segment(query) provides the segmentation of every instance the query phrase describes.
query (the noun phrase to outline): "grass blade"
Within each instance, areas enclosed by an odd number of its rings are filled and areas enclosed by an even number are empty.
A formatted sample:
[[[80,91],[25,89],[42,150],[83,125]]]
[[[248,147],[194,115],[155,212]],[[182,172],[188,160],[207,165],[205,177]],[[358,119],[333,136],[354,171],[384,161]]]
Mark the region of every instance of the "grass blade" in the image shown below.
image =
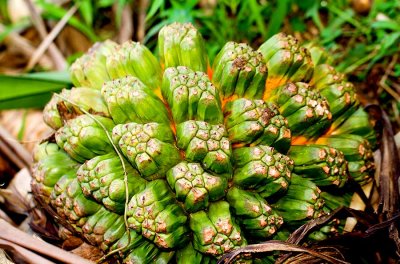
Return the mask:
[[[280,0],[282,1],[277,1],[277,5],[275,10],[272,14],[268,28],[267,35],[268,38],[279,32],[280,29],[288,12],[288,8],[290,3],[290,0]]]
[[[64,88],[71,87],[71,83],[66,72],[47,72],[45,73],[39,73],[16,76],[0,75],[0,81],[2,84],[0,88],[0,110],[20,108],[43,107],[50,98],[53,92],[57,92]]]
[[[67,12],[68,11],[64,9],[61,7],[56,6],[58,5],[48,3],[46,2],[39,2],[38,4],[43,10],[42,16],[45,18],[57,19],[58,20],[62,19],[62,17],[64,17]],[[74,27],[78,30],[85,34],[90,40],[94,42],[99,40],[98,36],[95,33],[92,29],[92,28],[83,23],[78,19],[75,17],[71,17],[68,22],[68,24]]]

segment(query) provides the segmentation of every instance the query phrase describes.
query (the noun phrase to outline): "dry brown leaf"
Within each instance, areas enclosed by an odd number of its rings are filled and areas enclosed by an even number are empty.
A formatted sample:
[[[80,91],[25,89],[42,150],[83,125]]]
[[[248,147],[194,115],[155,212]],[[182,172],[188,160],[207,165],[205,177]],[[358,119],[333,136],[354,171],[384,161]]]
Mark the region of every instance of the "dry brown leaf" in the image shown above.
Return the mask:
[[[400,132],[399,132],[394,136],[396,137],[394,137],[397,148],[399,151],[400,153]]]
[[[25,0],[25,2],[29,10],[30,14],[30,19],[32,23],[35,27],[38,32],[41,39],[42,42],[47,36],[48,35],[47,30],[45,23],[43,19],[40,15],[40,11],[38,9],[34,4],[32,0]],[[53,43],[49,45],[48,49],[48,53],[49,55],[52,59],[56,70],[65,70],[67,66],[66,60],[65,59],[59,50],[57,46]]]
[[[11,253],[12,253],[13,257],[14,260],[18,263],[31,263],[50,264],[54,264],[54,262],[48,260],[39,255],[36,254],[16,244],[6,240],[4,240],[0,238],[0,248],[2,248],[6,250]]]
[[[4,203],[8,210],[20,214],[28,214],[30,209],[34,206],[32,198],[30,185],[31,177],[27,168],[23,169],[15,175],[6,189],[0,189],[0,196],[4,199]]]
[[[11,264],[15,263],[10,260],[9,259],[5,253],[3,249],[2,251],[0,248],[0,263],[3,264]]]
[[[16,140],[21,130],[22,130],[22,138],[20,142],[31,154],[36,145],[43,139],[52,133],[52,129],[47,126],[43,121],[42,112],[38,110],[8,110],[0,112],[0,125],[4,127],[14,138],[8,140]]]
[[[41,257],[37,254],[48,257],[48,259],[53,259],[61,263],[88,264],[92,263],[92,262],[47,243],[37,238],[35,238],[18,229],[1,219],[0,220],[0,247],[18,250],[18,252],[22,252],[31,256],[29,257]],[[51,263],[53,262],[36,261],[32,261],[28,263]]]
[[[13,225],[15,225],[15,224],[11,218],[2,210],[0,208],[0,219],[2,219],[9,223]],[[1,260],[0,263],[2,263]]]
[[[304,253],[310,255],[315,259],[319,259],[319,263],[323,263],[348,264],[348,262],[332,256],[325,253],[327,252],[321,253],[314,249],[309,249],[304,247],[289,243],[280,241],[271,240],[266,242],[246,246],[230,252],[224,255],[218,260],[218,264],[222,264],[235,263],[237,257],[244,254],[255,253],[260,253],[277,251],[292,252]]]
[[[79,52],[86,52],[93,44],[93,43],[89,41],[87,37],[79,31],[74,28],[70,26],[66,26],[60,33],[58,37],[56,38],[56,42],[61,51],[67,56],[70,56]]]
[[[104,254],[103,254],[99,248],[93,246],[86,243],[82,243],[80,246],[72,250],[71,252],[79,256],[90,260],[95,261],[103,257]]]
[[[6,185],[8,182],[13,176],[17,171],[17,170],[16,166],[13,166],[9,160],[5,157],[4,158],[2,153],[0,153],[0,186],[2,185]],[[0,197],[0,201],[1,203],[1,199]]]
[[[25,30],[23,35],[16,32],[10,32],[1,44],[0,61],[0,73],[13,74],[22,73],[25,66],[29,58],[35,50],[36,43],[35,38],[38,39],[37,32],[30,28]],[[53,63],[47,55],[45,55],[40,58],[39,64],[42,68],[47,69],[53,69]],[[6,28],[0,23],[0,32],[3,32]],[[30,38],[31,34],[34,38]]]
[[[62,248],[65,250],[70,251],[76,249],[82,245],[84,243],[82,239],[78,237],[74,236],[71,236],[65,240],[62,245]],[[86,256],[80,255],[81,256],[87,258]]]
[[[305,264],[303,263],[312,264],[320,264],[322,259],[316,258],[312,255],[304,253],[300,253],[300,254],[292,256],[282,262],[282,264]],[[332,256],[334,256],[337,258],[343,258],[343,256],[340,251],[332,247],[322,247],[317,251],[320,253]]]

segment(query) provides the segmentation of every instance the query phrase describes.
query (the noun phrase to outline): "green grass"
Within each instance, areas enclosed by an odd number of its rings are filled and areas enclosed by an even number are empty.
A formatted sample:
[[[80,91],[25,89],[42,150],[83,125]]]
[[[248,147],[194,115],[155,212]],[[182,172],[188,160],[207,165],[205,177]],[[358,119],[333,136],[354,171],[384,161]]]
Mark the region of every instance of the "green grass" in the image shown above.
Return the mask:
[[[156,52],[157,34],[161,27],[171,22],[190,22],[195,24],[200,30],[207,42],[207,51],[211,61],[217,53],[228,40],[248,43],[256,48],[268,38],[280,31],[303,36],[312,40],[327,49],[335,58],[337,70],[349,74],[352,81],[363,82],[370,74],[372,69],[378,65],[389,65],[392,61],[392,57],[400,50],[400,1],[391,1],[375,0],[368,14],[357,14],[347,0],[331,0],[327,1],[307,0],[220,0],[209,6],[203,6],[199,0],[189,0],[185,1],[177,0],[151,0],[146,12],[146,36],[143,42],[152,50]],[[113,34],[117,36],[121,23],[121,14],[124,7],[129,4],[133,9],[137,8],[138,1],[132,0],[74,0],[65,6],[61,7],[44,0],[37,0],[38,5],[43,9],[42,15],[45,20],[58,20],[63,17],[71,5],[77,4],[79,8],[77,14],[69,20],[69,24],[83,33],[93,42],[102,40],[106,34],[101,34],[103,26],[108,23],[114,27]],[[6,9],[7,0],[0,0],[0,14],[1,22],[6,25],[6,29],[0,36],[1,41],[8,33],[29,26],[27,23],[11,24]],[[395,78],[400,76],[400,64],[395,60],[393,67],[393,73],[384,83],[390,87],[397,84]],[[393,99],[392,94],[384,89],[379,95],[382,100]],[[399,102],[395,101],[396,112],[400,112]],[[115,11],[113,16],[108,15],[113,6]],[[71,56],[68,61],[72,62],[77,56]]]

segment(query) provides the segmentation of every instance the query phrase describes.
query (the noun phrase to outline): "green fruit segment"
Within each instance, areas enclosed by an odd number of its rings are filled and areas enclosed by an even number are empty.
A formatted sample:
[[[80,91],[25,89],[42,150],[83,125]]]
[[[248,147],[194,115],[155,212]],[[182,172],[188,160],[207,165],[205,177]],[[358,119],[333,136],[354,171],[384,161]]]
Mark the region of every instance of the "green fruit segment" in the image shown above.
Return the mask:
[[[106,66],[106,58],[112,55],[112,51],[114,47],[118,45],[114,41],[107,40],[101,43],[97,43],[90,49],[88,53],[79,58],[71,65],[70,70],[71,80],[73,84],[77,87],[89,87],[97,89],[99,90],[104,82],[110,80],[110,77],[107,71]]]
[[[263,94],[268,72],[267,68],[263,60],[261,53],[252,49],[248,44],[242,43],[228,42],[225,45],[215,58],[213,66],[213,75],[212,80],[216,87],[221,91],[223,98],[228,98],[233,96],[238,97],[243,97],[251,99],[262,99]]]
[[[143,236],[152,241],[159,247],[164,248],[174,248],[182,246],[187,242],[188,236],[188,229],[186,225],[187,219],[182,209],[176,203],[173,194],[164,180],[155,180],[147,184],[145,191],[135,194],[129,202],[127,214],[129,227],[142,234]]]
[[[341,206],[350,206],[353,194],[352,192],[348,192],[340,193],[336,194],[327,192],[323,191],[325,192],[321,192],[321,196],[325,201],[325,205],[328,209],[333,211]]]
[[[315,218],[324,215],[324,205],[325,201],[320,197],[321,190],[311,181],[294,174],[293,173],[290,187],[285,196],[279,199],[273,206],[282,216],[286,223],[290,225],[300,225],[307,220]]]
[[[79,169],[77,173],[77,177],[81,185],[83,193],[87,196],[94,198],[98,202],[102,203],[108,209],[119,214],[123,214],[125,207],[126,198],[129,202],[131,196],[145,189],[146,182],[132,166],[127,161],[123,160],[125,167],[125,173],[120,158],[114,153],[110,153],[105,155],[99,156],[85,162]],[[126,172],[128,191],[129,196],[125,198],[126,192],[124,177]]]
[[[183,24],[177,23],[173,23],[163,27],[160,31],[158,37],[158,46],[161,63],[165,69],[172,67],[185,66],[195,71],[199,71],[206,72],[208,62],[203,38],[196,28],[190,23]]]
[[[161,67],[156,58],[147,47],[137,42],[127,41],[120,45],[114,46],[110,54],[106,59],[106,68],[111,80],[125,77],[126,76],[132,76],[137,77],[140,81],[153,90],[159,87],[161,83]]]
[[[235,149],[233,153],[236,168],[234,172],[233,181],[234,183],[242,188],[254,190],[259,193],[262,197],[266,198],[279,193],[286,191],[289,186],[293,165],[293,161],[288,157],[279,153],[271,147],[260,145],[253,147],[247,147]]]
[[[141,245],[133,249],[132,250],[129,254],[123,261],[123,263],[131,264],[138,263],[168,263],[168,259],[165,259],[165,254],[171,254],[169,253],[160,251],[154,244],[150,242],[144,241]]]
[[[35,154],[35,158],[37,162],[32,166],[32,176],[34,180],[32,182],[32,186],[35,186],[39,192],[41,196],[46,202],[50,202],[49,198],[54,186],[59,180],[63,176],[67,174],[73,174],[76,170],[79,164],[70,158],[63,150],[59,149],[57,145],[53,143],[46,142],[41,144]]]
[[[330,222],[326,224],[314,231],[310,233],[306,238],[312,241],[322,241],[327,239],[333,236],[337,235],[343,231],[344,223],[346,221],[339,221],[341,220],[335,218]]]
[[[314,42],[310,42],[302,46],[305,48],[309,51],[312,59],[313,64],[316,66],[323,64],[332,64],[333,62],[333,57],[324,49],[320,46]],[[316,69],[314,69],[314,72],[319,71]]]
[[[310,83],[316,90],[320,91],[321,95],[325,97],[329,104],[333,119],[343,119],[347,116],[341,117],[346,111],[354,112],[359,103],[355,91],[354,85],[344,80],[344,75],[337,72],[332,66],[325,64],[319,65],[315,68],[314,74],[310,82]]]
[[[160,252],[156,258],[154,259],[154,263],[159,264],[166,264],[171,263],[175,256],[175,251],[160,251]]]
[[[72,171],[62,177],[55,185],[50,197],[52,206],[56,209],[58,215],[69,222],[75,229],[77,232],[82,233],[82,226],[84,226],[88,220],[89,217],[93,215],[100,210],[107,210],[99,204],[92,200],[86,198],[83,194],[79,183],[76,177],[76,171]]]
[[[214,85],[210,81],[205,73],[201,72],[196,72],[186,67],[181,66],[176,68],[167,68],[164,73],[162,88],[162,94],[168,103],[171,110],[174,121],[178,124],[188,120],[196,120],[208,122],[212,124],[221,124],[223,121],[223,116],[221,108],[221,104],[218,91]]]
[[[93,114],[102,115],[108,117],[109,115],[107,107],[105,102],[99,90],[83,87],[77,88],[71,88],[69,96],[66,98],[77,105],[73,105],[75,111],[79,111],[76,109],[78,105],[81,109],[82,108],[88,112]],[[70,103],[66,102],[64,103],[68,105]]]
[[[272,239],[275,240],[283,241],[287,241],[291,233],[287,228],[280,228],[277,232],[273,237]]]
[[[275,213],[270,206],[259,194],[233,187],[227,192],[227,200],[239,222],[249,236],[259,239],[265,239],[274,235],[283,223],[282,217]]]
[[[122,152],[134,167],[139,171],[143,178],[149,180],[159,178],[164,178],[167,171],[181,160],[181,157],[179,151],[174,145],[175,140],[172,132],[169,126],[167,125],[155,123],[139,124],[135,123],[128,123],[115,126],[112,132],[112,136],[114,143],[118,145]]]
[[[82,115],[67,121],[65,125],[56,132],[55,137],[58,145],[62,148],[74,159],[81,163],[98,155],[106,154],[113,151],[113,148],[106,133],[111,131],[115,124],[114,124],[113,120],[105,117],[95,115],[95,116]]]
[[[193,232],[194,236],[193,244],[195,249],[205,254],[215,256],[220,256],[223,254],[235,249],[246,245],[247,243],[241,232],[239,227],[231,215],[229,209],[229,204],[224,201],[221,201],[210,204],[208,212],[202,211],[197,212],[190,215],[190,227]]]
[[[188,245],[181,249],[176,252],[176,263],[179,264],[188,264],[186,263],[195,264],[214,264],[218,261],[217,260],[211,257],[203,255],[203,254],[194,249],[193,245],[194,244],[190,243]]]
[[[369,160],[371,163],[373,159],[373,152],[370,145],[368,141],[362,137],[357,135],[347,134],[342,135],[338,135],[326,136],[319,138],[316,142],[317,144],[321,144],[333,147],[338,149],[343,152],[347,161]]]
[[[334,67],[330,65],[326,64],[322,64],[315,67],[315,73],[314,71],[311,81],[310,79],[310,84],[319,90],[326,88],[326,86],[340,83],[345,82],[345,75],[336,71]]]
[[[188,121],[177,125],[177,146],[181,149],[185,151],[185,156],[187,160],[195,162],[201,162],[206,170],[219,174],[227,178],[230,178],[232,173],[231,156],[231,146],[229,140],[228,140],[226,131],[223,125],[212,125],[208,123],[200,121]]]
[[[119,250],[118,254],[122,257],[126,257],[129,253],[132,253],[132,258],[138,251],[134,254],[136,248],[137,249],[144,246],[144,245],[151,244],[155,247],[155,245],[133,230],[130,229],[122,235],[112,246],[109,250]],[[145,258],[145,255],[141,257]],[[149,262],[150,260],[146,261]]]
[[[49,103],[45,107],[43,111],[43,118],[46,124],[55,129],[62,127],[66,120],[74,118],[78,115],[83,114],[82,109],[90,113],[107,117],[110,116],[104,100],[99,90],[83,87],[73,88],[69,90],[63,89],[59,96],[58,94],[53,95]]]
[[[114,254],[111,261],[125,263],[216,263],[222,255],[245,246],[248,240],[256,243],[272,239],[287,239],[291,232],[313,219],[330,213],[340,206],[348,206],[354,193],[346,182],[350,176],[362,185],[371,179],[374,170],[372,149],[376,147],[376,137],[371,120],[356,97],[354,87],[342,75],[326,64],[331,62],[330,56],[314,44],[302,47],[294,37],[280,33],[275,35],[254,51],[249,44],[228,42],[216,56],[212,70],[209,66],[203,38],[191,24],[172,23],[159,31],[158,45],[160,61],[143,45],[130,41],[120,44],[109,41],[97,44],[70,67],[71,79],[76,87],[54,95],[43,111],[44,122],[57,131],[35,150],[32,171],[32,189],[39,201],[47,204],[61,224],[107,254]],[[304,242],[325,239],[343,231],[344,221],[334,220],[313,230]],[[278,256],[277,251],[264,255],[243,254],[233,262],[248,263],[273,263]]]
[[[97,246],[106,252],[114,243],[124,235],[125,231],[125,226],[123,217],[109,211],[100,205],[84,196],[79,183],[76,178],[76,170],[71,170],[63,176],[55,185],[51,195],[51,203],[56,210],[58,215],[68,222],[77,232],[82,234],[90,243]]]
[[[175,251],[162,251],[153,243],[145,239],[141,235],[136,233],[136,232],[132,230],[127,232],[112,246],[111,250],[119,250],[119,254],[123,259],[123,263],[168,263],[174,257]],[[131,237],[129,242],[128,234]]]
[[[271,98],[269,98],[270,101],[278,105],[280,113],[287,119],[290,129],[294,135],[302,136],[307,138],[316,137],[322,134],[329,126],[332,119],[332,115],[329,109],[329,105],[325,98],[317,91],[312,90],[308,84],[304,83],[288,83],[273,90]]]
[[[104,251],[108,250],[116,241],[122,237],[125,232],[125,227],[123,217],[117,214],[108,211],[103,207],[93,215],[88,217],[86,223],[82,227],[82,231],[83,235],[90,243],[99,247]]]
[[[66,108],[64,103],[60,97],[56,94],[57,95],[53,95],[51,99],[44,108],[43,111],[43,119],[45,123],[49,126],[54,129],[58,129],[62,127],[64,123],[64,121],[61,115],[59,109],[58,111],[59,104],[64,104],[63,106]],[[62,96],[68,98],[71,90],[63,89],[60,94]]]
[[[304,177],[306,177],[313,181],[317,186],[325,186],[334,185],[338,187],[343,187],[347,181],[348,177],[347,162],[342,152],[334,148],[321,145],[295,145],[290,148],[288,155],[294,160],[294,167],[293,172]]]
[[[225,190],[228,186],[228,182],[225,178],[213,175],[204,171],[200,163],[190,163],[183,161],[175,166],[167,172],[167,179],[169,184],[176,194],[176,198],[184,204],[186,211],[193,212],[207,208],[210,201],[215,201],[225,196]]]
[[[333,129],[330,134],[334,135],[353,134],[361,136],[369,141],[373,149],[376,147],[377,140],[375,132],[373,127],[372,122],[367,114],[361,106],[356,111],[349,116],[346,120],[340,123],[335,122],[331,125]]]
[[[120,45],[108,40],[102,43],[97,43],[94,47],[90,49],[89,53],[76,60],[71,66],[70,70],[72,83],[77,87],[89,87],[97,89],[101,88],[104,82],[127,76],[135,76],[152,89],[159,88],[161,81],[161,67],[154,55],[144,46],[139,43],[129,41]]]
[[[290,146],[291,140],[291,133],[286,119],[280,114],[276,105],[272,103],[261,101],[263,100],[250,100],[242,98],[230,102],[226,104],[224,112],[225,116],[225,122],[229,135],[229,139],[232,144],[247,145],[251,146],[260,145],[266,145],[274,147],[279,151],[283,153],[286,153]]]
[[[273,89],[276,87],[289,81],[294,82],[299,82],[301,81],[308,82],[312,75],[314,66],[312,62],[311,56],[308,50],[300,46],[297,39],[292,36],[282,33],[278,33],[270,38],[260,46],[258,50],[262,53],[263,57],[268,69],[268,77],[266,85],[266,89]]]
[[[121,124],[129,122],[143,123],[154,122],[169,124],[170,120],[166,109],[163,102],[156,95],[153,91],[136,78],[131,76],[128,76],[117,80],[106,82],[102,87],[101,92],[106,101],[110,113],[113,119],[117,124]]]
[[[39,162],[40,160],[45,158],[55,153],[60,152],[60,148],[57,144],[49,142],[50,141],[44,141],[42,142],[34,148],[33,153],[33,158],[34,162]]]
[[[308,82],[310,79],[314,71],[314,64],[313,64],[311,56],[308,50],[302,47],[298,47],[297,51],[296,52],[293,57],[294,58],[291,66],[288,72],[287,71],[288,80],[292,82],[297,82],[301,81]]]
[[[153,244],[149,242],[147,242],[136,248],[134,248],[124,260],[123,262],[126,263],[153,263],[158,254],[160,253],[158,248]]]
[[[344,135],[339,135],[319,138],[316,142],[318,144],[326,145],[337,149],[343,152],[344,156],[348,162],[348,168],[350,176],[355,180],[361,184],[364,184],[371,180],[371,175],[373,175],[375,169],[374,164],[373,152],[371,146],[367,140],[360,136],[356,135],[346,134],[342,134]]]

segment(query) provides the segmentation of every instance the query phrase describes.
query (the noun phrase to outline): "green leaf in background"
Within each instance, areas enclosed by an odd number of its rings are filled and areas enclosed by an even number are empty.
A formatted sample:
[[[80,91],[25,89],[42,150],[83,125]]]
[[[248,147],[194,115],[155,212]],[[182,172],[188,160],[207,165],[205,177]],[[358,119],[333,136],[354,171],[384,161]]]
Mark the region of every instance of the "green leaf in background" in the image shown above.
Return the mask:
[[[321,2],[319,1],[304,1],[298,0],[300,1],[296,1],[296,2],[299,6],[301,8],[305,11],[305,17],[307,18],[311,18],[315,25],[318,27],[319,31],[322,31],[324,28],[324,26],[321,20],[319,10]]]
[[[307,28],[306,23],[305,25],[304,21],[297,17],[292,17],[294,18],[290,19],[290,24],[293,30],[299,32],[305,32]]]
[[[400,77],[400,64],[396,64],[394,67],[394,76],[396,77]]]
[[[243,1],[237,0],[222,0],[218,2],[222,3],[230,8],[233,14],[236,14],[237,12],[238,7],[241,2],[243,3],[244,2]],[[245,3],[247,3],[250,1],[244,1]],[[249,0],[251,1],[253,0]]]
[[[379,52],[378,53],[371,61],[368,66],[368,68],[371,68],[374,63],[375,63],[385,56],[386,56],[394,52],[398,51],[398,46],[400,42],[400,32],[394,32],[390,34],[388,34],[383,38],[381,43],[380,44]],[[391,48],[395,48],[392,51]]]
[[[93,8],[92,1],[90,0],[80,0],[76,2],[79,3],[79,11],[83,19],[88,26],[92,26],[93,24],[93,13],[94,9]]]
[[[68,88],[72,86],[68,72],[42,72],[40,73],[35,73],[18,76],[0,75],[0,110],[22,108],[39,108],[44,106],[49,100],[53,92],[57,92],[64,88]]]
[[[339,17],[335,17],[331,22],[330,20],[330,24],[321,31],[320,35],[321,39],[321,43],[325,45],[331,43],[342,34],[342,29],[343,23],[344,25],[346,21],[343,18]]]
[[[115,19],[117,27],[119,28],[121,27],[122,19],[122,14],[123,10],[127,4],[128,4],[129,0],[118,0],[116,1],[117,5],[116,9],[116,15]]]
[[[39,5],[43,10],[42,17],[46,19],[54,19],[59,20],[63,18],[68,11],[65,9],[54,4],[49,3],[43,0],[41,0],[37,2],[38,7]],[[68,24],[74,27],[78,30],[80,31],[88,37],[91,41],[95,42],[99,40],[99,39],[91,27],[86,25],[86,24],[81,22],[80,20],[73,16],[69,19]]]
[[[246,3],[248,3],[252,14],[249,18],[254,18],[255,21],[258,29],[262,35],[263,39],[266,39],[268,34],[267,30],[265,26],[264,18],[261,12],[262,10],[256,0],[250,0]],[[287,8],[288,2],[287,0],[280,0],[278,4],[278,9],[279,9],[281,4],[284,6],[280,8],[286,8]],[[282,25],[279,25],[279,29],[280,27]],[[282,20],[281,24],[284,21]],[[285,10],[286,13],[286,9]]]
[[[149,10],[146,15],[146,22],[148,22],[165,3],[165,1],[163,0],[154,0],[150,6]]]
[[[23,116],[22,119],[21,126],[18,132],[17,139],[20,141],[24,140],[23,139],[23,137],[25,133],[26,124],[27,120],[28,110],[24,110]]]
[[[115,0],[100,0],[96,1],[96,6],[100,8],[103,8],[112,6],[114,4]]]
[[[279,32],[286,16],[288,12],[288,8],[291,1],[289,0],[279,0],[281,1],[277,1],[276,8],[274,12],[272,14],[271,19],[269,23],[267,35],[268,38]]]
[[[355,45],[353,49],[350,49],[346,59],[344,60],[342,59],[340,63],[337,65],[336,69],[340,72],[346,72],[350,69],[353,70],[354,68],[354,64],[357,68],[359,66],[358,62],[359,60],[367,57],[367,55],[372,51],[370,51],[365,43],[359,43]]]
[[[376,21],[371,24],[371,27],[377,29],[383,29],[395,31],[400,31],[400,24],[395,21],[391,20],[382,20],[380,21]]]
[[[23,20],[21,21],[13,24],[5,25],[4,27],[1,31],[0,29],[0,43],[4,41],[4,40],[10,33],[15,32],[21,31],[27,28],[31,25],[31,22],[28,20]]]
[[[6,0],[0,0],[0,21],[1,19],[2,23],[7,24],[10,22],[10,17],[8,11],[8,1]]]

